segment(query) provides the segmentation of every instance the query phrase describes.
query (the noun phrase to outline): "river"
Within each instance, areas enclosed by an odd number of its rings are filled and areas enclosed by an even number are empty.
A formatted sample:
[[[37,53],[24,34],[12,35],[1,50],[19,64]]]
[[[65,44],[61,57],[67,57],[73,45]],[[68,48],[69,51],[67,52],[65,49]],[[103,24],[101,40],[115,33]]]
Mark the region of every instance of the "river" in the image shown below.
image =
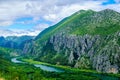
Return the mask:
[[[12,57],[11,62],[16,63],[25,63],[16,59],[18,58],[13,58]]]
[[[41,69],[45,71],[56,72],[64,72],[64,70],[58,69],[54,67],[49,66],[40,64],[34,64],[35,67],[39,67]],[[18,60],[16,59],[18,58],[13,58],[12,57],[11,62],[16,63],[25,63],[25,62]]]

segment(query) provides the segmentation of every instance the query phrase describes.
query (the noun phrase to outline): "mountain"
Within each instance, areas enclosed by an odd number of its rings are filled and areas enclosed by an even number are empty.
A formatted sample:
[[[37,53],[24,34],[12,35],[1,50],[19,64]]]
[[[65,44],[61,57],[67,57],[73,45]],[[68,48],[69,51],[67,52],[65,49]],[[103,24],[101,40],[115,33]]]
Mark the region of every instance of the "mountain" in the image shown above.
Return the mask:
[[[0,37],[0,46],[3,47],[17,49],[23,49],[24,45],[27,41],[35,39],[34,38],[34,36],[21,36],[19,37],[15,36],[9,36],[5,37]]]
[[[23,49],[24,45],[29,41],[33,40],[35,37],[33,36],[29,36],[25,35],[23,36],[18,37],[16,36],[9,36],[5,38],[7,41],[13,42],[18,46],[15,48],[22,49]]]
[[[35,39],[35,40],[26,44],[25,45],[23,52],[33,56],[36,60],[42,61],[55,64],[67,65],[78,68],[87,69],[94,69],[100,72],[114,73],[118,73],[120,69],[120,23],[120,13],[117,12],[109,9],[106,9],[98,12],[90,10],[81,10],[66,18],[61,21],[55,25],[48,28],[41,32]]]

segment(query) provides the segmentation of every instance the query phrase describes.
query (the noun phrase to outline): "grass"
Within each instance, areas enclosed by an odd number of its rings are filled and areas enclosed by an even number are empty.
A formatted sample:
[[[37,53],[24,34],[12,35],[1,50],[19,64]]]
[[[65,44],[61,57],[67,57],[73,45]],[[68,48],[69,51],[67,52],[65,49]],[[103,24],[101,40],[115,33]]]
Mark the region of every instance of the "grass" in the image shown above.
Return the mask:
[[[47,65],[51,65],[49,63],[39,62],[40,61],[35,61],[32,59],[20,59],[21,61],[28,62],[30,64],[40,64]]]

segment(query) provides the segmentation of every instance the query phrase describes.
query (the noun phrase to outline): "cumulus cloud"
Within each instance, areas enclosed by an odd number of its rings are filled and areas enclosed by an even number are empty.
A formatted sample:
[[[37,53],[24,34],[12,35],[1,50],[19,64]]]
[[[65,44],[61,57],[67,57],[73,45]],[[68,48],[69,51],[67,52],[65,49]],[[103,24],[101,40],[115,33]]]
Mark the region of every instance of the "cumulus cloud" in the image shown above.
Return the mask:
[[[54,24],[58,22],[62,19],[68,16],[69,16],[77,11],[82,10],[80,9],[88,10],[86,9],[91,9],[97,11],[104,10],[102,9],[109,8],[115,10],[119,12],[120,12],[120,3],[119,5],[120,1],[120,0],[115,0],[117,4],[102,5],[103,2],[107,2],[109,0],[63,0],[65,1],[61,0],[1,0],[0,3],[0,27],[7,26],[11,25],[15,23],[16,19],[29,16],[34,18],[32,19],[34,20],[26,22],[22,21],[17,23],[25,24],[29,23],[28,24],[36,22],[40,20],[40,19],[44,19],[44,20],[52,22]],[[39,34],[37,33],[36,32],[41,31],[51,25],[47,24],[48,23],[38,23],[36,27],[35,25],[33,29],[34,30],[36,29],[35,34]],[[28,29],[28,31],[26,30],[27,34],[29,31]],[[13,33],[16,31],[12,31]]]

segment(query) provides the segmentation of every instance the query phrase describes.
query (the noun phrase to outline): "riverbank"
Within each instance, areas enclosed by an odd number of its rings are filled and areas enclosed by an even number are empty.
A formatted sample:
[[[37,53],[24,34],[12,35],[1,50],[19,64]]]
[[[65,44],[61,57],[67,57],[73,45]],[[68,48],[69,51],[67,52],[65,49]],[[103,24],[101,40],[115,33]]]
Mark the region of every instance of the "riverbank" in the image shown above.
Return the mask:
[[[90,70],[82,69],[73,68],[69,66],[55,65],[54,65],[47,63],[36,61],[35,61],[31,59],[20,58],[22,59],[19,59],[30,64],[40,64],[54,67],[60,69],[64,70],[66,73],[77,73],[84,74],[90,76],[99,78],[103,80],[107,79],[110,80],[108,79],[113,80],[119,80],[120,78],[120,74],[116,74],[108,73],[110,74],[106,73],[101,73],[94,70]]]
[[[80,72],[79,73],[77,72],[66,72],[68,71],[62,72],[55,72],[45,71],[41,69],[34,66],[33,67],[33,62],[32,64],[30,63],[14,63],[13,61],[14,65],[14,70],[12,67],[12,65],[10,69],[13,69],[13,70],[10,71],[9,75],[6,76],[14,77],[10,79],[11,78],[7,78],[4,80],[12,80],[16,79],[16,77],[20,80],[28,80],[26,79],[35,80],[64,80],[62,79],[67,80],[101,80],[99,78],[92,76],[87,75]],[[13,71],[13,73],[10,72]],[[15,74],[16,72],[16,76]],[[7,74],[3,74],[5,75]]]

